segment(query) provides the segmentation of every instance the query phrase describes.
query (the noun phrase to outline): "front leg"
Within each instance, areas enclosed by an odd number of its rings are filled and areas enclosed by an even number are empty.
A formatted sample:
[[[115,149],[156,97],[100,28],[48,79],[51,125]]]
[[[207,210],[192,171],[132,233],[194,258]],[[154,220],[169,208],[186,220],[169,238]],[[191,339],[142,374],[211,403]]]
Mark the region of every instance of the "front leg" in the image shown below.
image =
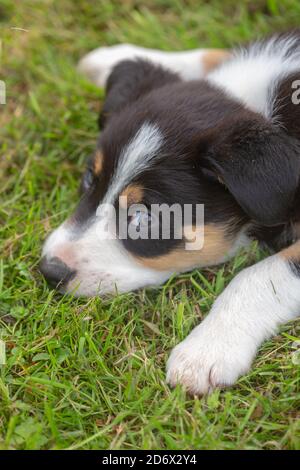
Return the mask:
[[[248,371],[259,347],[263,341],[275,333],[279,325],[297,317],[300,311],[300,241],[290,247],[244,270],[235,277],[214,304],[210,313],[201,324],[194,329],[187,338],[173,349],[167,365],[167,381],[173,386],[180,382],[191,394],[203,394],[211,392],[215,387],[232,385],[240,376]]]

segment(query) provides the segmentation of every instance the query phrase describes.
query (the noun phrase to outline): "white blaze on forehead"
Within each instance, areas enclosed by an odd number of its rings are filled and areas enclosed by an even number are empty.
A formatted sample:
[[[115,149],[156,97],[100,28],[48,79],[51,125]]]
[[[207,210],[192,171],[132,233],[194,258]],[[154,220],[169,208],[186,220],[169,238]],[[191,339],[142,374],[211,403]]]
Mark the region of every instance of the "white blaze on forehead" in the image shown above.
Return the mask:
[[[163,136],[158,126],[152,123],[146,122],[141,127],[125,148],[123,149],[118,162],[118,165],[112,178],[111,184],[104,198],[103,203],[113,203],[115,199],[128,183],[143,170],[146,169],[156,156],[163,142]]]

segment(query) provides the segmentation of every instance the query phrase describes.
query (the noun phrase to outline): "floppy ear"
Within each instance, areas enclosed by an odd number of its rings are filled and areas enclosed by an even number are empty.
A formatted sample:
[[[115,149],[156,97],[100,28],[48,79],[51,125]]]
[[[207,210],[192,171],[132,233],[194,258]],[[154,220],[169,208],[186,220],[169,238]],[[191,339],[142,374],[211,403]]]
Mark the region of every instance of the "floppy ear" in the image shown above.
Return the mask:
[[[272,125],[259,116],[250,113],[245,116],[236,116],[209,132],[201,139],[200,150],[203,156],[203,165],[213,171],[219,181],[224,184],[248,216],[262,225],[270,226],[286,222],[290,217],[294,199],[298,190],[300,169],[300,144],[298,140],[289,136],[281,129]]]
[[[112,114],[119,111],[128,104],[136,100],[144,94],[154,89],[179,80],[179,76],[176,74],[167,70],[160,66],[142,59],[125,60],[118,63],[113,69],[107,80],[106,91],[106,98],[100,114],[98,123],[100,127],[105,126]]]

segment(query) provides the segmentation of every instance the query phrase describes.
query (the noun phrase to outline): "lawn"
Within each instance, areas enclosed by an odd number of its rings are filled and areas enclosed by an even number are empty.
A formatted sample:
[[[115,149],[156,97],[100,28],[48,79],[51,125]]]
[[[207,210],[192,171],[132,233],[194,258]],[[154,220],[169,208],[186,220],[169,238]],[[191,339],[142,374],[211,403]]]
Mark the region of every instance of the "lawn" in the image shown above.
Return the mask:
[[[78,186],[85,159],[93,149],[97,133],[97,117],[104,94],[76,73],[76,62],[86,52],[100,45],[130,42],[149,47],[178,50],[202,46],[227,47],[277,30],[300,25],[300,3],[296,0],[243,1],[238,3],[234,0],[157,0],[153,1],[115,0],[35,0],[22,1],[0,0],[0,26],[2,45],[0,79],[6,82],[7,104],[0,107],[0,339],[6,343],[6,364],[0,367],[0,449],[300,449],[300,367],[293,362],[294,342],[300,335],[300,321],[284,326],[279,335],[263,345],[251,372],[230,389],[215,392],[208,398],[191,398],[179,387],[171,391],[165,383],[165,364],[170,351],[208,312],[215,298],[239,270],[266,255],[254,246],[224,266],[203,270],[172,278],[158,290],[149,289],[109,299],[76,299],[61,296],[49,289],[37,270],[42,243],[47,233],[65,219],[78,200]]]

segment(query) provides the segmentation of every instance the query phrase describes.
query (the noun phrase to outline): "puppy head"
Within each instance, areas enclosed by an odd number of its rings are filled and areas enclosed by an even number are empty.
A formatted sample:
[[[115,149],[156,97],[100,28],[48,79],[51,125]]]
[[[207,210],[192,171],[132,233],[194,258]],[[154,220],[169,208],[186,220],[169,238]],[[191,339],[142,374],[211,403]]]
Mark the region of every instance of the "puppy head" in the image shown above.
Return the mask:
[[[287,215],[295,184],[293,176],[293,160],[286,146],[290,143],[270,132],[267,124],[256,115],[247,111],[239,104],[205,82],[182,83],[176,75],[143,61],[126,61],[115,68],[108,82],[107,97],[100,120],[104,128],[82,180],[82,197],[74,214],[48,237],[43,249],[42,271],[51,284],[59,286],[61,291],[90,296],[114,292],[123,292],[149,285],[158,285],[175,272],[183,272],[198,266],[210,266],[224,261],[245,241],[244,228],[251,220],[266,218],[268,224],[280,223]],[[276,177],[276,189],[272,190],[271,183],[274,168],[280,172],[287,170],[286,182]],[[273,203],[278,207],[278,197],[288,185],[292,186],[280,207],[271,214]],[[273,152],[278,152],[280,162],[273,168],[269,160]],[[256,195],[255,202],[248,201],[247,190]],[[263,131],[265,139],[257,138]]]

